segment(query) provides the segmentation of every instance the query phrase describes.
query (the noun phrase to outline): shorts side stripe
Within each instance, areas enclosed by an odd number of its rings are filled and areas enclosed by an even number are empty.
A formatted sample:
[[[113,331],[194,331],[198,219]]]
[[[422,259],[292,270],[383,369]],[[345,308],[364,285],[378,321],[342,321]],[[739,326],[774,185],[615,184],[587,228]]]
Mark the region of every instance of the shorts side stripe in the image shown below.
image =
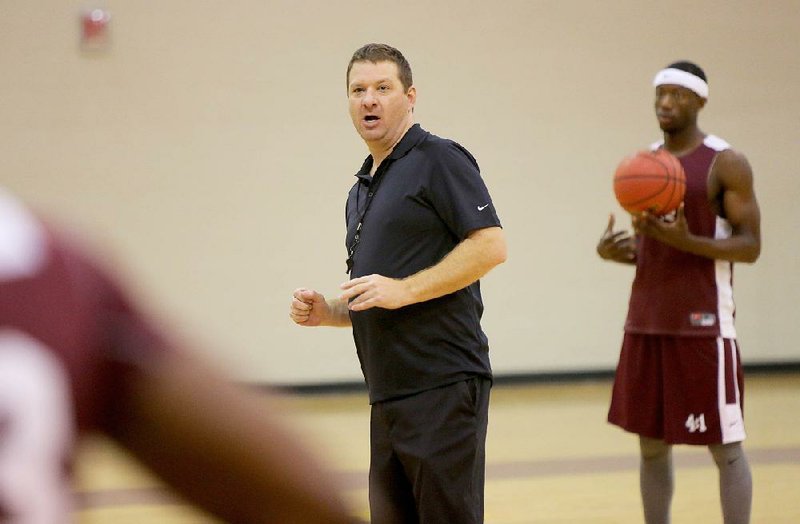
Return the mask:
[[[739,387],[737,378],[738,374],[738,367],[737,348],[735,339],[725,339],[717,337],[718,361],[718,403],[720,426],[723,444],[745,440],[745,433],[741,408]]]
[[[731,404],[736,403],[738,399],[736,388],[736,365],[734,353],[730,339],[723,339],[725,376],[725,404]]]

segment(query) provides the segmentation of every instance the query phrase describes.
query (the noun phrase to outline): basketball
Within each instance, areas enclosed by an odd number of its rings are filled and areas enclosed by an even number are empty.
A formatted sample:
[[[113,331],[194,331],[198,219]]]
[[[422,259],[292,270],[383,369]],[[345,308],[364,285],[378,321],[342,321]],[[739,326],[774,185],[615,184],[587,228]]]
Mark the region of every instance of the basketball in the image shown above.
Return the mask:
[[[683,200],[685,194],[686,184],[685,172],[678,158],[662,148],[654,151],[640,151],[622,160],[615,171],[613,186],[616,199],[625,210],[631,213],[647,211],[658,216],[663,216],[677,209]]]

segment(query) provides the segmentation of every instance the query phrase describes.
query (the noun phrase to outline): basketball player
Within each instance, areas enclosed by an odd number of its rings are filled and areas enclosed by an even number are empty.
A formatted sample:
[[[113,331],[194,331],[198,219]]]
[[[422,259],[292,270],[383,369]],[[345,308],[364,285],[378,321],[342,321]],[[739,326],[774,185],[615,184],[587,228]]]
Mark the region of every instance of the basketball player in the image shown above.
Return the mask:
[[[450,523],[469,524],[482,523],[486,435],[491,374],[487,339],[479,324],[483,308],[478,279],[506,258],[505,239],[490,197],[473,156],[457,143],[430,134],[412,121],[416,94],[409,64],[398,50],[384,44],[368,44],[355,52],[347,68],[348,101],[353,124],[370,152],[360,169],[346,205],[349,280],[342,285],[342,295],[329,300],[312,289],[295,289],[290,307],[290,317],[301,326],[352,326],[356,347],[369,392],[371,409],[370,510],[373,524]]]
[[[79,436],[96,429],[116,440],[190,502],[227,522],[342,523],[349,521],[330,481],[262,397],[244,392],[224,379],[214,368],[167,337],[133,305],[124,291],[84,251],[35,216],[15,198],[0,188],[0,521],[20,524],[71,522],[72,502],[68,471]]]
[[[603,259],[636,265],[625,331],[608,417],[610,422],[639,435],[641,458],[640,485],[646,523],[655,524],[669,523],[673,487],[672,444],[707,445],[718,468],[722,510],[725,524],[749,523],[752,493],[751,472],[741,444],[745,437],[743,421],[743,376],[735,328],[732,280],[733,262],[754,263],[760,254],[760,213],[753,186],[753,175],[746,157],[732,149],[724,140],[699,130],[697,119],[708,98],[708,83],[702,68],[685,60],[670,65],[655,75],[655,111],[664,139],[653,147],[662,147],[678,157],[686,172],[687,188],[684,202],[670,221],[643,212],[632,217],[636,237],[624,231],[615,231],[613,214],[596,250]]]

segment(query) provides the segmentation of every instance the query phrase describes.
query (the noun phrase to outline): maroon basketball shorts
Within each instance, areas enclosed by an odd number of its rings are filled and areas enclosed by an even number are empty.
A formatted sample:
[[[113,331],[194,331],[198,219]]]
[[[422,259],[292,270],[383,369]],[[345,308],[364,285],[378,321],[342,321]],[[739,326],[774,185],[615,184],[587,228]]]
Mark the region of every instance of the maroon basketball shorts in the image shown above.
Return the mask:
[[[608,421],[627,431],[673,444],[707,445],[743,441],[745,437],[743,418],[743,376],[738,346],[735,339],[632,334],[625,333],[614,383]]]

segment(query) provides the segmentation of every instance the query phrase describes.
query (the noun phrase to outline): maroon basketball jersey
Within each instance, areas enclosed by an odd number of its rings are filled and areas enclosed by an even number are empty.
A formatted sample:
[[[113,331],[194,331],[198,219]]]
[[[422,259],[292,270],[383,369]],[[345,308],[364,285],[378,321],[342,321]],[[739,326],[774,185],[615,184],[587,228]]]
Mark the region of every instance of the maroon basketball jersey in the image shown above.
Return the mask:
[[[91,428],[103,428],[121,394],[121,373],[112,356],[128,351],[130,337],[155,337],[129,306],[115,284],[85,256],[51,231],[19,202],[0,188],[0,518],[9,514],[13,522],[69,522],[72,502],[68,471],[77,432]],[[156,343],[140,347],[156,347]]]
[[[630,333],[653,334],[721,336],[725,338],[735,338],[732,280],[733,264],[728,261],[711,259],[675,249],[649,237],[639,235],[635,278],[633,282],[625,330]],[[689,229],[693,234],[713,238],[727,238],[732,234],[728,220],[716,215],[709,202],[708,177],[717,154],[731,146],[720,138],[710,135],[696,149],[679,159],[686,173],[687,184],[684,202],[684,211]]]

